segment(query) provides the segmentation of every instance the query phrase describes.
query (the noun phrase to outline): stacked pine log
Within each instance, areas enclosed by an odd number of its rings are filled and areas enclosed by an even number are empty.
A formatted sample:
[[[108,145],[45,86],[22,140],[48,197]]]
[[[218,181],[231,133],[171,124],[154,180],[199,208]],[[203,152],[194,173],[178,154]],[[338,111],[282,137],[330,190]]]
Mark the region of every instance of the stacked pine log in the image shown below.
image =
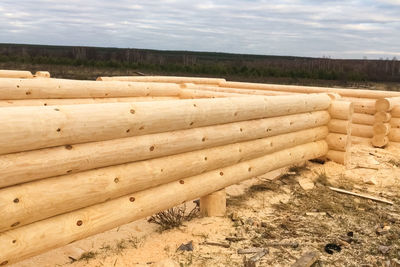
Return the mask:
[[[328,153],[327,137],[331,99],[327,94],[314,94],[306,95],[221,97],[204,99],[176,100],[182,93],[180,84],[165,83],[102,81],[76,81],[57,79],[25,79],[1,78],[0,83],[0,99],[12,106],[0,107],[0,214],[0,265],[5,265],[142,218],[189,200],[208,195],[225,187],[285,166],[324,156]],[[146,97],[146,102],[135,101],[137,97]],[[108,103],[96,103],[98,97]],[[163,101],[153,102],[149,101],[163,97]]]
[[[329,133],[327,137],[327,141],[329,149],[327,154],[327,158],[332,160],[338,163],[348,166],[350,163],[350,154],[352,135],[352,119],[354,111],[353,103],[344,101],[339,101],[335,100],[337,101],[332,101],[329,111],[331,118],[328,124]]]
[[[389,98],[384,98],[376,100],[376,106],[377,112],[375,116],[377,122],[374,126],[375,135],[373,139],[377,139],[376,142],[381,142],[385,144],[390,143],[394,145],[400,145],[400,97],[393,97]]]

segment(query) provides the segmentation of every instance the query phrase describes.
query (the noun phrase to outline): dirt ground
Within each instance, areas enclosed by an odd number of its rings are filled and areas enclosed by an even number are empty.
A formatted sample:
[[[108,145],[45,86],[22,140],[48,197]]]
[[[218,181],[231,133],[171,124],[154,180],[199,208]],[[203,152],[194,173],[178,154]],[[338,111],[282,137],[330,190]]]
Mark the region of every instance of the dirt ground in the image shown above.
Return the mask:
[[[218,218],[196,218],[177,228],[161,231],[158,225],[148,223],[147,220],[141,220],[46,253],[15,265],[20,267],[35,266],[65,266],[69,267],[88,266],[243,266],[244,255],[238,254],[238,249],[249,248],[268,248],[268,253],[258,261],[257,266],[289,266],[305,253],[311,251],[318,252],[320,259],[314,266],[396,266],[396,260],[400,258],[400,168],[400,154],[398,148],[391,148],[384,150],[357,146],[353,153],[353,159],[350,168],[330,162],[321,163],[309,162],[304,165],[290,168],[281,175],[277,171],[228,188],[227,216]],[[393,201],[391,205],[332,191],[328,186],[332,186]],[[178,246],[193,241],[193,251],[178,251]],[[330,250],[333,254],[326,253],[325,246],[330,243],[339,246],[340,252]],[[206,242],[220,243],[225,246],[210,245]],[[245,257],[250,257],[255,254],[249,254]]]

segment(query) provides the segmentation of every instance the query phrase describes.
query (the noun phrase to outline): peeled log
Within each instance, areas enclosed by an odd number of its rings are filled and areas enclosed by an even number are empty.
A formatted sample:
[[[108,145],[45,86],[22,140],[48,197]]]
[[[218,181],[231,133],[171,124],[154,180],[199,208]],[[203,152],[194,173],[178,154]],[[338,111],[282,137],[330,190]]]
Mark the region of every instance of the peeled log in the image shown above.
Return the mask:
[[[277,152],[266,156],[243,162],[234,165],[166,184],[93,206],[30,224],[26,226],[5,232],[0,235],[0,263],[13,263],[54,248],[63,246],[77,240],[99,233],[153,214],[192,199],[210,194],[226,187],[279,168],[323,156],[328,152],[326,141],[318,141]]]
[[[351,143],[354,144],[358,144],[371,145],[371,139],[369,138],[354,136],[352,136],[351,139]]]
[[[391,111],[391,113],[392,119],[393,117],[400,118],[400,105],[395,105]]]
[[[50,78],[51,75],[50,74],[48,71],[37,71],[34,76],[34,78]]]
[[[353,104],[353,103],[346,101],[332,101],[332,102],[328,110],[332,118],[337,119],[345,120],[349,120],[352,117],[354,109]]]
[[[82,98],[105,97],[125,97],[148,96],[178,96],[180,93],[180,86],[176,84],[166,83],[137,83],[110,81],[111,82],[86,81],[77,80],[57,79],[47,78],[49,79],[12,79],[2,78],[0,81],[0,99],[6,100],[17,99],[23,99],[70,98]]]
[[[379,111],[381,112],[377,112],[374,117],[376,123],[386,123],[390,121],[391,119],[391,115],[390,113]]]
[[[43,149],[4,155],[0,155],[0,188],[7,186],[26,182],[38,179],[67,174],[103,167],[165,156],[234,143],[272,136],[326,125],[330,118],[327,111],[318,111],[314,112],[240,122],[162,133],[96,142]]]
[[[400,118],[394,118],[392,117],[389,123],[390,123],[392,129],[393,128],[400,128]]]
[[[345,134],[343,134],[329,133],[326,139],[329,149],[340,151],[346,151],[347,145],[347,135]]]
[[[6,188],[0,190],[0,212],[2,216],[0,223],[0,232],[13,228],[28,224],[36,221],[119,197],[128,194],[215,169],[233,165],[243,161],[252,159],[284,149],[307,143],[324,139],[328,132],[326,126],[312,129],[266,138],[180,154],[149,160],[97,169],[70,175],[60,176]],[[18,204],[14,200],[18,198]]]
[[[375,106],[377,111],[390,112],[395,106],[400,104],[400,97],[392,97],[390,98],[384,98],[378,99],[376,100],[376,104]]]
[[[33,76],[31,72],[29,71],[9,70],[0,70],[0,78],[33,78]],[[0,84],[2,80],[3,79],[0,79]]]
[[[399,142],[400,142],[400,129],[398,128],[391,128],[390,132],[388,136],[390,141]]]
[[[0,120],[2,124],[0,131],[0,154],[3,154],[55,146],[107,140],[153,133],[192,128],[225,123],[300,113],[327,109],[331,100],[326,94],[309,95],[258,97],[222,98],[208,99],[159,101],[156,106],[151,102],[121,103],[95,104],[36,107],[0,108]]]
[[[207,84],[217,85],[221,82],[223,82],[226,80],[222,78],[210,78],[192,77],[188,77],[166,76],[113,76],[111,77],[98,77],[96,81],[118,81],[141,82],[176,83],[180,83],[178,84],[184,83]]]
[[[346,157],[347,153],[342,151],[330,150],[329,150],[326,155],[326,157],[330,160],[340,164],[344,165],[348,164],[345,162],[347,161]]]
[[[180,95],[181,98],[184,99],[204,98],[214,98],[233,97],[248,97],[248,95],[232,93],[220,92],[216,92],[204,90],[184,89],[182,89]]]
[[[294,95],[297,93],[283,92],[277,91],[257,90],[236,89],[236,88],[215,87],[198,85],[192,84],[185,84],[185,88],[187,89],[200,90],[210,91],[219,92],[231,93],[253,95],[265,95],[269,96],[278,95]]]
[[[348,128],[349,127],[351,127],[351,135],[354,136],[372,138],[374,133],[373,132],[373,126],[358,124],[351,124],[347,121],[343,120],[332,119],[328,124],[328,129],[329,127],[330,132],[338,133],[347,134]]]
[[[351,97],[366,98],[370,98],[374,99],[388,97],[395,97],[400,96],[400,92],[394,92],[373,90],[351,89],[345,89],[322,87],[300,86],[288,85],[266,84],[255,83],[233,82],[222,82],[218,85],[222,87],[240,88],[247,89],[268,90],[283,91],[301,93],[325,93],[327,92],[336,93],[342,96]]]
[[[374,137],[373,137],[371,142],[374,147],[382,147],[386,146],[389,142],[389,139],[387,135],[374,135]]]
[[[373,115],[376,113],[375,104],[375,100],[371,100],[367,101],[352,101],[354,105],[354,112],[356,113],[360,113]]]
[[[390,131],[391,128],[389,123],[376,123],[373,125],[373,129],[374,135],[388,135]]]
[[[352,122],[357,124],[372,125],[376,122],[374,115],[358,113],[354,113],[352,118]]]
[[[180,99],[177,97],[125,97],[121,98],[90,98],[56,99],[37,99],[15,100],[0,100],[0,107],[4,107],[27,106],[42,106],[63,105],[89,104],[102,103],[109,103],[132,102],[139,102],[156,101],[175,100]]]

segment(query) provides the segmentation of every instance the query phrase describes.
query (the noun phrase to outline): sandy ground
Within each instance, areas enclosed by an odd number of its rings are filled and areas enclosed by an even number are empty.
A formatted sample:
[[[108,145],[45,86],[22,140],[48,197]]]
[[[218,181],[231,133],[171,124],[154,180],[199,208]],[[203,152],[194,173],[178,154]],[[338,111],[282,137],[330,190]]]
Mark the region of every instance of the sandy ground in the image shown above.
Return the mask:
[[[158,225],[148,223],[145,219],[112,230],[46,253],[14,265],[19,267],[44,266],[65,266],[69,267],[88,266],[243,266],[244,255],[237,254],[238,249],[254,247],[267,248],[269,252],[258,262],[258,266],[291,266],[304,252],[315,251],[321,256],[316,266],[386,266],[400,258],[400,192],[400,154],[398,148],[390,148],[385,150],[362,147],[355,147],[350,170],[332,162],[322,164],[310,162],[303,166],[285,170],[285,175],[279,175],[281,170],[245,182],[228,188],[227,216],[218,218],[196,218],[177,228],[161,231]],[[334,192],[327,186],[332,186],[391,200],[395,205],[390,205]],[[328,254],[324,248],[329,242],[340,246],[341,251]],[[193,241],[193,251],[177,251],[178,246]],[[226,243],[229,247],[208,245],[204,242]],[[162,265],[159,262],[168,259],[177,264]],[[226,241],[227,237],[236,237],[237,241]],[[191,203],[189,210],[195,206]]]

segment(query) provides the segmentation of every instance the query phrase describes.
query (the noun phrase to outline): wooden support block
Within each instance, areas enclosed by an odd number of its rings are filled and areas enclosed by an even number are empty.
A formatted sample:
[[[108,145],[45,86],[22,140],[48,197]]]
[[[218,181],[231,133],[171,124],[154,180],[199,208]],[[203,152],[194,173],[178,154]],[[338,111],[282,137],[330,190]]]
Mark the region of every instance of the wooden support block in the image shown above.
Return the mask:
[[[290,267],[309,267],[313,265],[319,258],[319,254],[316,252],[308,252],[304,254]]]
[[[223,189],[218,191],[202,197],[200,199],[200,212],[202,216],[209,217],[221,217],[225,216],[226,212],[226,193],[225,189]]]

